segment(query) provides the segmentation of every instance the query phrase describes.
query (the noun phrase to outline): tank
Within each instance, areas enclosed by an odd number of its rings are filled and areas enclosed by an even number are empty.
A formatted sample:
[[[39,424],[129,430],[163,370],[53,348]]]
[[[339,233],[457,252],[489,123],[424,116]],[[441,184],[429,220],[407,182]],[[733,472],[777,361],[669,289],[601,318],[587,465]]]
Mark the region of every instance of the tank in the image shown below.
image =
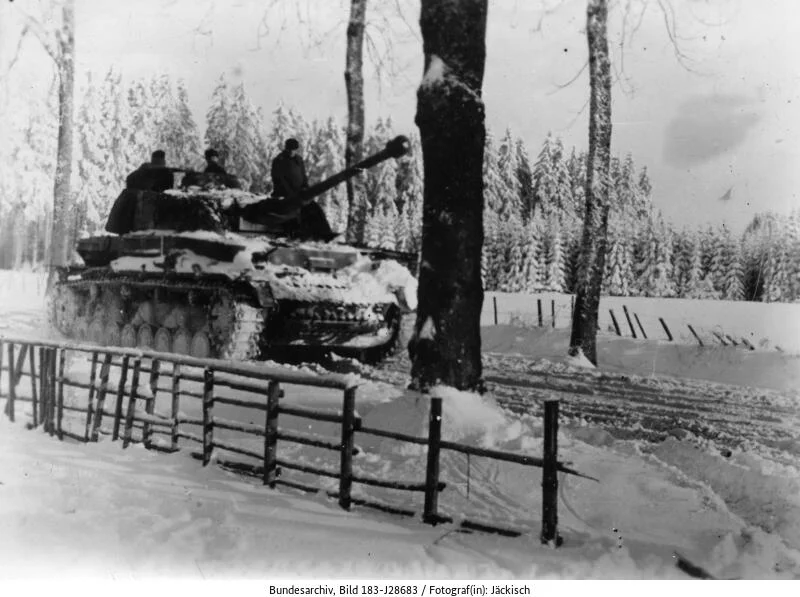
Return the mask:
[[[60,269],[49,294],[51,324],[66,337],[110,346],[139,347],[194,356],[244,361],[282,358],[288,355],[329,352],[373,362],[382,359],[398,342],[402,316],[416,308],[416,282],[409,270],[416,262],[414,255],[335,243],[320,208],[308,209],[317,196],[369,167],[407,153],[409,144],[405,137],[397,137],[378,153],[290,198],[263,197],[238,189],[235,180],[186,171],[177,187],[160,191],[127,188],[116,198],[104,234],[78,240],[76,249],[83,263]]]

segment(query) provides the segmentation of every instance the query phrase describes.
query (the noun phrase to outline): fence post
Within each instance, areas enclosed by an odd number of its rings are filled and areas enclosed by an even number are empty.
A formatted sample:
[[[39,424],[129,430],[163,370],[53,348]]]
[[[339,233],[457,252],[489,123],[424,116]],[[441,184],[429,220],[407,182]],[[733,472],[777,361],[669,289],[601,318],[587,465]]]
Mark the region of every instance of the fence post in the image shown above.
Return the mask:
[[[425,496],[424,504],[423,521],[432,524],[439,522],[438,511],[438,490],[440,461],[439,463],[440,450],[442,415],[442,397],[432,397],[430,401],[429,426],[427,449],[427,462]]]
[[[99,438],[99,432],[103,417],[104,405],[108,387],[108,382],[112,357],[111,353],[106,353],[100,373],[100,387],[98,391],[97,406],[92,428],[90,440],[93,442],[97,442]]]
[[[38,350],[39,356],[39,383],[40,409],[40,418],[44,431],[48,433],[49,427],[49,415],[50,413],[49,398],[47,391],[47,366],[46,349],[40,346]]]
[[[172,401],[171,406],[172,423],[171,436],[171,449],[177,451],[179,447],[178,444],[179,419],[180,405],[180,385],[181,365],[173,362],[171,397]]]
[[[644,339],[647,339],[647,335],[638,317],[638,314],[634,313],[634,317]]]
[[[543,544],[554,542],[555,546],[560,545],[562,541],[557,532],[557,524],[558,476],[557,443],[559,408],[559,400],[546,400],[544,404],[544,445],[542,483],[542,529],[540,539]]]
[[[2,383],[3,365],[4,355],[3,357],[4,353],[3,351],[5,347],[3,342],[4,341],[0,340],[0,384]]]
[[[574,310],[575,296],[571,294],[570,319],[570,323],[571,325],[574,320]]]
[[[160,370],[160,361],[156,359],[151,359],[151,369],[149,381],[150,395],[145,404],[145,412],[150,416],[154,415],[155,407],[154,409],[157,392],[157,387]],[[152,425],[149,421],[145,421],[143,425],[143,439],[145,448],[150,450],[152,442]]]
[[[9,374],[9,391],[5,409],[5,413],[8,417],[10,421],[14,422],[15,418],[15,409],[16,375],[14,365],[14,345],[11,341],[8,346]]]
[[[121,371],[118,385],[116,405],[115,404],[114,420],[112,434],[112,441],[116,441],[119,437],[122,414],[122,403],[128,374],[130,357],[126,354],[123,358]]]
[[[634,339],[637,339],[637,335],[630,316],[626,305],[623,305],[623,310],[630,328],[630,330]]]
[[[97,351],[93,351],[90,372],[90,385],[88,399],[85,426],[84,439],[87,443],[90,439],[92,423],[94,419],[94,398],[97,391],[96,387],[98,359],[99,355]]]
[[[56,429],[59,440],[63,440],[63,414],[64,410],[63,381],[62,382],[65,366],[65,353],[64,349],[53,348],[51,360],[52,374],[52,393],[55,398],[56,418]],[[58,375],[56,367],[56,357],[57,353],[59,356]]]
[[[543,320],[542,303],[541,298],[538,298],[537,301],[538,327],[543,327]]]
[[[39,418],[38,391],[36,380],[37,376],[35,366],[35,351],[31,348],[29,362],[30,368],[30,377],[32,401],[32,428],[36,428],[38,426]],[[2,358],[2,353],[0,350],[0,361]]]
[[[701,347],[703,347],[704,343],[696,332],[691,324],[687,324],[687,326],[698,342]]]
[[[616,332],[618,336],[622,336],[621,332],[620,327],[614,314],[613,309],[609,309],[610,315]]]
[[[214,394],[214,371],[207,367],[204,372],[203,407],[203,466],[207,466],[211,459],[213,448],[213,416]]]
[[[41,364],[44,374],[44,385],[45,389],[43,393],[47,396],[47,422],[45,430],[51,437],[55,435],[56,415],[55,395],[53,381],[54,373],[53,360],[54,356],[50,348],[44,348],[44,360]]]
[[[339,503],[340,507],[346,510],[350,510],[351,502],[352,472],[352,458],[354,443],[354,427],[356,388],[347,388],[344,393],[342,419],[341,440],[339,494]]]
[[[265,424],[264,460],[263,483],[274,489],[277,476],[277,439],[278,429],[279,399],[281,395],[280,384],[276,381],[270,381],[267,394],[267,408]]]
[[[135,405],[138,394],[138,389],[141,365],[141,358],[135,357],[134,364],[133,373],[127,408],[124,431],[123,432],[123,448],[127,448],[131,441],[135,412]]]
[[[663,318],[659,318],[659,320],[663,328],[667,335],[669,341],[673,341],[673,337],[666,323]]]
[[[551,298],[551,310],[552,324],[552,328],[556,328],[556,319],[555,304],[555,300]]]

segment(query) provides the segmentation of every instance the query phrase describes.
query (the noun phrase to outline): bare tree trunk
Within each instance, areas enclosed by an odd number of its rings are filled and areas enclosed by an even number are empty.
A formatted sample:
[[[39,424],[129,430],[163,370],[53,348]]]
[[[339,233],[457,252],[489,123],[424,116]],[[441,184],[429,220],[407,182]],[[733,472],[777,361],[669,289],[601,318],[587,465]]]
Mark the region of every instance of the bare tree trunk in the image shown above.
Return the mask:
[[[54,188],[54,202],[50,251],[48,266],[62,266],[68,264],[72,244],[71,207],[71,181],[74,105],[74,66],[75,0],[64,0],[62,7],[62,20],[60,33],[57,37],[57,48],[58,54],[56,62],[59,78],[59,120],[56,169]]]
[[[481,92],[484,73],[487,0],[422,0],[420,21],[423,40],[425,74],[417,93],[418,101],[416,120],[421,136],[424,167],[423,233],[416,324],[409,348],[412,364],[412,386],[422,390],[439,383],[465,390],[483,390],[480,330],[483,291],[481,275],[481,257],[484,235],[483,227],[484,185],[482,176],[485,138],[485,115]]]
[[[589,148],[585,188],[586,208],[579,269],[576,285],[576,300],[570,344],[570,354],[576,355],[580,348],[588,360],[597,365],[596,336],[600,298],[605,260],[609,206],[608,180],[610,165],[610,149],[612,129],[611,118],[611,85],[610,62],[607,37],[607,0],[589,0],[587,11],[587,33],[591,92],[589,130]]]
[[[362,159],[365,128],[363,65],[363,49],[367,0],[351,0],[351,9],[347,32],[346,64],[345,79],[348,103],[348,117],[345,156],[346,169]],[[347,238],[349,242],[359,242],[363,240],[364,225],[366,217],[366,209],[363,183],[358,176],[346,181],[346,188],[348,204],[347,225]]]

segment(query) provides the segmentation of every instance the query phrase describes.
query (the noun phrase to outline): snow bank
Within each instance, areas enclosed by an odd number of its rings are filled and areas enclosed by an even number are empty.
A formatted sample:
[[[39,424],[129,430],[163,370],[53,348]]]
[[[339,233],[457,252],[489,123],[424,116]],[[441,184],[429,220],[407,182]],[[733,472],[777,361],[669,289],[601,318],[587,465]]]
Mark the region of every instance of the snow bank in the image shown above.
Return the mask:
[[[600,371],[612,371],[643,376],[675,376],[752,387],[767,388],[782,391],[795,391],[800,389],[800,356],[771,351],[749,351],[738,348],[717,346],[701,347],[654,340],[634,340],[601,333],[597,336],[598,367]],[[559,363],[571,367],[579,367],[578,363],[566,356],[569,346],[569,329],[536,328],[523,328],[509,325],[485,326],[481,330],[483,352],[524,355],[540,362]],[[537,367],[534,362],[529,367]]]

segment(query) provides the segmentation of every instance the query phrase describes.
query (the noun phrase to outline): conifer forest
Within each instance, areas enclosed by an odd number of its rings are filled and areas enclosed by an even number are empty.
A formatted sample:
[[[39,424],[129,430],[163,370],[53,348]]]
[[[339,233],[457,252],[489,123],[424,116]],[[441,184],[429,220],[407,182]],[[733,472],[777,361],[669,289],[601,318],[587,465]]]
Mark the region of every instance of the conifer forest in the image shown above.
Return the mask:
[[[192,113],[185,84],[166,75],[148,80],[125,81],[113,70],[103,75],[91,74],[78,84],[73,170],[77,173],[70,227],[73,238],[102,231],[112,203],[124,185],[125,176],[159,148],[166,151],[169,166],[201,168],[204,148],[217,148],[228,170],[236,174],[251,192],[270,194],[269,164],[288,136],[299,139],[311,182],[322,179],[344,168],[345,122],[332,118],[310,121],[292,107],[280,104],[269,114],[255,107],[243,82],[232,83],[220,76],[200,128],[198,115]],[[653,207],[647,167],[629,154],[611,158],[611,209],[604,279],[604,295],[790,302],[800,301],[800,209],[785,215],[767,212],[754,217],[743,232],[734,232],[723,226],[675,227]],[[487,132],[484,166],[485,195],[483,267],[484,289],[511,292],[574,291],[582,222],[586,156],[583,151],[564,146],[560,137],[549,135],[532,148],[510,130]],[[57,113],[55,93],[49,93],[50,102],[27,106],[15,123],[14,144],[3,144],[3,163],[16,165],[0,177],[0,268],[39,268],[48,252],[55,156]],[[386,162],[362,175],[366,198],[359,242],[369,246],[411,252],[420,250],[422,206],[422,158],[418,138],[413,136],[410,156]],[[331,190],[319,199],[335,231],[344,231],[347,220],[347,199],[344,187]],[[396,133],[390,119],[368,123],[364,152],[378,152]]]

